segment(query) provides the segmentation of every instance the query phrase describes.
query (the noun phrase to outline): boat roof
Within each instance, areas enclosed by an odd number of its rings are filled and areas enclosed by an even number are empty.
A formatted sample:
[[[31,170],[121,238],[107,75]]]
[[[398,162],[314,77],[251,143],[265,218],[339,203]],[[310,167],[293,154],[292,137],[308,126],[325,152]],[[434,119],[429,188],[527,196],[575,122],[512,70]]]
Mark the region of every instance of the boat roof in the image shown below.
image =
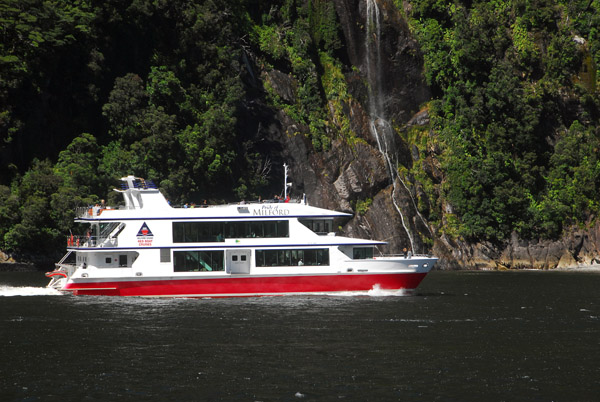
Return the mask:
[[[145,219],[164,220],[240,220],[301,218],[308,219],[329,219],[339,217],[351,217],[352,214],[311,206],[303,200],[288,201],[274,200],[247,202],[242,202],[234,204],[188,207],[174,207],[170,205],[153,182],[133,176],[128,176],[121,179],[123,182],[120,189],[114,190],[123,194],[125,205],[117,208],[106,208],[86,209],[79,214],[76,220],[81,222],[98,221],[116,221]]]

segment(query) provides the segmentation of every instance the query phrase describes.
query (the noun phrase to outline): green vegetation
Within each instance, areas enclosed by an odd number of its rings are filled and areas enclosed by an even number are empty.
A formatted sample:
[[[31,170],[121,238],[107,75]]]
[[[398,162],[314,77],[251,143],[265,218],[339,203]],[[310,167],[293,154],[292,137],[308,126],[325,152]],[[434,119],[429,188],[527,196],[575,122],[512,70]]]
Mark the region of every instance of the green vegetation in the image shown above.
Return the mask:
[[[372,198],[368,198],[364,200],[356,200],[353,204],[354,209],[358,215],[365,215],[368,211],[372,203]]]
[[[525,237],[556,237],[568,225],[586,223],[590,216],[597,216],[600,185],[600,166],[597,156],[600,143],[599,120],[600,103],[594,67],[600,62],[600,1],[511,1],[455,2],[448,8],[444,2],[412,1],[411,25],[424,51],[425,75],[436,96],[430,108],[432,127],[443,149],[440,159],[445,177],[441,197],[448,200],[455,210],[451,220],[458,225],[458,234],[470,239],[504,240],[514,231]]]
[[[286,111],[287,115],[309,128],[304,134],[310,138],[315,150],[329,150],[332,136],[329,126],[330,117],[326,102],[333,99],[336,131],[341,131],[348,137],[349,125],[340,115],[341,93],[331,93],[342,85],[334,69],[340,70],[332,54],[341,47],[338,24],[334,3],[327,0],[316,0],[304,1],[287,0],[279,7],[276,2],[264,5],[260,21],[253,26],[252,37],[264,54],[264,63],[270,67],[276,67],[288,72],[296,84],[294,102],[284,101],[267,82],[267,89],[274,105]]]
[[[252,25],[245,2],[237,1],[176,1],[172,2],[138,1],[123,2],[8,0],[0,4],[0,129],[2,161],[0,200],[0,250],[16,252],[49,252],[55,250],[72,223],[73,207],[97,202],[108,193],[118,177],[133,174],[154,179],[174,203],[202,195],[207,198],[248,197],[265,185],[265,178],[254,173],[264,157],[245,142],[237,120],[239,106],[246,96],[240,41]]]
[[[293,119],[296,134],[305,136],[315,152],[329,151],[333,140],[340,138],[351,146],[362,140],[351,128],[353,106],[365,100],[355,79],[351,89],[347,77],[359,77],[358,67],[349,64],[335,2],[324,0],[255,1],[251,0],[137,0],[104,2],[91,0],[4,0],[0,5],[0,249],[4,251],[49,253],[61,248],[63,236],[71,228],[74,207],[94,203],[107,196],[118,178],[129,173],[153,179],[173,203],[204,199],[221,200],[250,199],[270,192],[265,167],[269,162],[268,152],[255,137],[258,127],[252,104],[257,99]],[[398,130],[411,151],[418,147],[420,159],[411,166],[398,166],[402,178],[417,189],[417,209],[444,234],[473,240],[503,241],[515,231],[523,237],[558,237],[567,226],[588,224],[599,214],[600,166],[600,108],[598,67],[600,63],[600,1],[524,0],[460,1],[414,0],[402,11],[421,47],[425,76],[434,96],[426,105],[431,126]],[[359,214],[367,212],[371,199],[352,203]],[[387,3],[401,9],[405,3],[395,0]],[[359,34],[364,27],[359,23],[354,28]]]
[[[275,67],[288,73],[295,84],[292,102],[283,99],[263,80],[272,105],[287,112],[298,124],[298,133],[309,137],[316,151],[329,149],[332,138],[342,132],[349,138],[349,123],[341,111],[341,102],[349,100],[339,60],[333,54],[342,47],[334,4],[325,0],[270,2],[254,2],[250,0],[178,0],[170,1],[134,0],[115,2],[99,2],[91,0],[4,0],[0,6],[0,208],[0,251],[46,254],[61,248],[63,236],[71,228],[74,207],[97,202],[108,195],[117,178],[132,174],[153,179],[174,204],[206,198],[213,200],[255,198],[269,186],[265,170],[271,156],[251,140],[257,129],[239,118],[250,113],[243,109],[262,71],[268,72]],[[332,113],[328,107],[329,100],[336,105]],[[331,113],[335,114],[335,124],[329,122]],[[252,63],[262,67],[258,72]]]

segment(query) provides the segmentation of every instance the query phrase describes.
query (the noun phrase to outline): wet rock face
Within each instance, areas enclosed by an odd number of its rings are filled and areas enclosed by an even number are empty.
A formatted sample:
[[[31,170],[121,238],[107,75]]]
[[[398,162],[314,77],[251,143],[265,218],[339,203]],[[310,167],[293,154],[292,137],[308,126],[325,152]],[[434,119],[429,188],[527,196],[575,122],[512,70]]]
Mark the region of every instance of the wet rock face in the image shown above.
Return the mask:
[[[305,194],[312,205],[350,212],[358,202],[370,204],[367,211],[342,224],[344,234],[388,241],[389,245],[381,250],[388,253],[398,253],[410,244],[406,228],[416,233],[419,229],[415,219],[414,203],[404,189],[394,190],[387,162],[378,148],[377,141],[369,130],[369,88],[366,71],[366,0],[334,0],[335,6],[342,29],[347,61],[352,64],[345,67],[347,84],[353,100],[344,106],[344,112],[356,137],[365,140],[349,144],[340,138],[333,138],[331,150],[315,152],[309,139],[304,134],[309,130],[292,120],[282,110],[270,110],[261,99],[254,99],[252,107],[261,111],[249,111],[248,115],[261,116],[260,121],[255,121],[249,131],[255,130],[254,141],[264,144],[265,153],[271,149],[277,153],[272,159],[274,164],[287,163],[290,167],[290,179],[293,183],[293,194],[297,196]],[[400,127],[406,124],[429,97],[429,91],[422,78],[422,61],[417,44],[410,36],[407,26],[391,0],[379,0],[377,4],[380,15],[380,37],[376,38],[380,42],[381,58],[377,69],[380,73],[383,103],[389,127]],[[294,104],[296,83],[286,71],[259,71],[261,79],[286,102]],[[413,164],[413,153],[419,154],[401,141],[398,134],[393,132],[389,145],[395,159],[406,166]],[[393,193],[399,207],[406,211],[403,223],[391,199]],[[419,239],[417,252],[428,252]],[[396,180],[396,188],[401,189],[401,184]],[[414,234],[417,240],[422,236]]]
[[[515,232],[509,240],[502,244],[491,244],[483,242],[472,244],[454,241],[442,237],[436,243],[436,254],[442,258],[442,268],[483,269],[541,269],[572,268],[594,266],[600,266],[600,222],[585,230],[574,229],[558,240],[526,240],[520,239]]]
[[[343,33],[346,55],[351,64],[359,68],[362,80],[358,80],[354,77],[348,77],[348,86],[354,98],[360,100],[366,111],[367,95],[365,78],[367,74],[367,39],[371,42],[378,40],[381,57],[378,61],[380,65],[377,69],[383,83],[385,115],[389,120],[393,120],[397,124],[405,124],[418,110],[421,105],[430,99],[431,93],[424,80],[423,69],[423,63],[420,50],[417,42],[411,35],[407,25],[392,0],[376,0],[380,18],[380,35],[377,39],[374,33],[367,37],[367,0],[333,0]]]
[[[334,0],[344,38],[347,65],[344,69],[347,85],[352,98],[342,109],[350,124],[350,128],[359,141],[349,144],[333,132],[331,150],[316,152],[307,136],[308,128],[291,119],[283,110],[275,110],[266,104],[260,88],[267,84],[285,103],[294,104],[298,82],[286,71],[262,70],[253,64],[256,90],[243,106],[240,118],[248,137],[262,154],[269,155],[273,165],[272,177],[277,193],[281,188],[277,184],[283,170],[281,166],[284,162],[289,165],[293,197],[305,195],[311,205],[353,213],[353,218],[338,222],[342,234],[385,241],[389,244],[379,249],[385,253],[398,253],[410,243],[406,226],[414,239],[416,253],[433,253],[440,257],[438,268],[445,269],[459,268],[466,269],[536,268],[543,269],[600,264],[600,223],[585,230],[576,230],[556,241],[524,241],[515,235],[503,244],[469,243],[437,233],[431,248],[432,234],[414,209],[414,198],[426,198],[418,182],[410,182],[411,195],[396,178],[393,186],[388,166],[370,129],[369,96],[370,92],[366,71],[366,0]],[[422,62],[418,46],[391,0],[377,0],[380,14],[381,86],[385,117],[395,129],[429,125],[427,109],[419,111],[419,107],[431,97],[422,77]],[[417,163],[436,184],[443,183],[443,173],[437,157],[441,151],[434,146],[430,149],[417,149],[404,143],[398,133],[390,143],[399,164],[408,167]],[[453,213],[451,205],[441,200],[445,213]],[[404,220],[399,216],[391,195],[404,214]],[[364,206],[358,214],[354,209],[359,201]]]
[[[371,146],[379,168],[369,170],[382,175],[366,183],[352,187],[352,180],[359,178],[347,169],[337,182],[342,198],[350,201],[370,198],[373,202],[364,216],[357,216],[347,227],[353,234],[372,237],[390,242],[384,251],[395,253],[410,245],[409,232],[417,253],[429,251],[420,240],[431,235],[417,215],[414,199],[417,194],[410,194],[408,189],[391,171],[397,162],[410,169],[414,160],[411,148],[404,143],[394,128],[406,125],[422,104],[430,99],[430,91],[423,79],[422,68],[423,64],[418,45],[411,36],[408,27],[392,0],[334,0],[344,36],[348,58],[359,71],[347,76],[348,88],[354,99],[360,100],[360,104],[353,107],[349,116],[352,129]],[[381,151],[387,151],[388,156],[384,156]],[[380,132],[375,137],[373,130]]]
[[[406,124],[419,109],[422,104],[430,99],[431,93],[424,80],[423,69],[423,62],[418,44],[411,35],[407,24],[403,19],[392,0],[375,0],[379,12],[380,20],[380,38],[373,37],[374,33],[367,37],[367,28],[365,23],[357,36],[360,38],[358,49],[358,56],[357,65],[364,75],[367,68],[366,63],[367,41],[373,41],[377,40],[380,53],[378,73],[383,84],[382,87],[384,99],[385,114],[388,119],[398,124]],[[356,18],[360,21],[367,21],[367,0],[356,1]]]
[[[297,86],[297,82],[289,75],[282,72],[278,70],[271,70],[263,72],[263,81],[269,85],[270,85],[274,92],[282,98],[286,103],[291,104],[296,102],[295,90]]]

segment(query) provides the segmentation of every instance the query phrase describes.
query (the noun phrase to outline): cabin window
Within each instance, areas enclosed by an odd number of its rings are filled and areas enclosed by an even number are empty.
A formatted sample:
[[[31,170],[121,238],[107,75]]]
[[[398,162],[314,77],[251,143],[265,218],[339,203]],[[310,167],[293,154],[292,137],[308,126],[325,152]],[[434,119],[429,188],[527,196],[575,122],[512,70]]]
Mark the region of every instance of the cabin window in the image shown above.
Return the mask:
[[[238,256],[236,255],[232,255],[232,261],[238,261]]]
[[[326,234],[332,232],[333,224],[333,219],[308,220],[310,219],[299,219],[300,223],[307,227],[314,232],[320,234]]]
[[[259,267],[282,266],[325,266],[329,265],[329,249],[286,249],[284,250],[256,250],[256,266]]]
[[[162,263],[166,263],[171,262],[171,257],[170,252],[171,250],[167,248],[161,248],[160,251],[160,262]]]
[[[119,267],[127,267],[127,255],[119,255]]]
[[[274,221],[252,221],[230,222],[173,222],[173,242],[177,243],[196,242],[224,242],[226,238],[266,238],[289,237],[289,221]]]
[[[102,239],[109,238],[117,238],[120,233],[124,230],[125,226],[124,222],[103,222],[99,224],[99,232],[98,237]]]
[[[372,259],[373,257],[373,247],[357,247],[353,249],[353,259]]]
[[[204,250],[200,251],[176,251],[173,253],[174,257],[174,272],[198,272],[202,271],[206,272],[219,271],[224,271],[224,251],[210,250]]]
[[[105,264],[111,264],[112,262],[112,257],[106,257],[105,260]]]

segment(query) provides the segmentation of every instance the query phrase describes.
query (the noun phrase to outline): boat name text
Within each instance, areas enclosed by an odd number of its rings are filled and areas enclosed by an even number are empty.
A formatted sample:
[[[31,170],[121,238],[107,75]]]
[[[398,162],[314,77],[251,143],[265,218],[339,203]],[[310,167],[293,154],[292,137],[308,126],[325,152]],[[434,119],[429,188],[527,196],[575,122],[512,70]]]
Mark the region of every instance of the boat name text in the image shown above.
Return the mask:
[[[277,205],[264,205],[258,209],[253,209],[253,216],[286,216],[291,214],[288,208],[284,208]]]

